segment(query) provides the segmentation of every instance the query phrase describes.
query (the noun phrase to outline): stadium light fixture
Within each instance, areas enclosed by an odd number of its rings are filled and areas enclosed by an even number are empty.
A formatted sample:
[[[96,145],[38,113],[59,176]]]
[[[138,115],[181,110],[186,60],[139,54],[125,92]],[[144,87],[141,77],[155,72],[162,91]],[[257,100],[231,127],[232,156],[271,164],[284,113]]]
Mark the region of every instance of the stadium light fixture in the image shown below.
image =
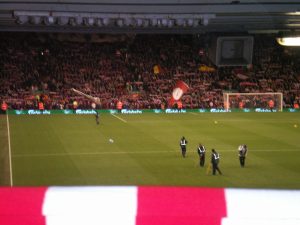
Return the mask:
[[[124,26],[124,22],[123,19],[118,19],[116,22],[117,26],[119,27],[123,27]]]
[[[69,17],[69,24],[72,26],[80,26],[82,24],[83,20],[83,18],[81,17]]]
[[[166,27],[167,25],[168,27],[168,19],[162,19],[161,22],[162,26]]]
[[[108,18],[103,18],[102,21],[104,26],[108,26],[110,23],[110,19]]]
[[[40,25],[42,24],[47,26],[52,25],[58,25],[63,26],[67,25],[74,26],[79,26],[83,25],[87,26],[91,26],[95,25],[99,27],[111,26],[122,27],[126,26],[129,27],[148,27],[171,28],[171,30],[174,26],[181,27],[186,27],[195,28],[201,25],[207,26],[209,23],[211,18],[215,18],[215,14],[159,14],[161,13],[153,14],[146,14],[116,13],[92,13],[82,12],[44,11],[14,11],[14,16],[17,24],[24,24],[28,22],[35,25]]]
[[[151,22],[147,19],[146,18],[143,22],[143,26],[146,27],[148,27],[150,23]]]
[[[279,44],[283,46],[300,46],[300,36],[295,36],[293,37],[284,37],[276,38],[276,39],[278,43]]]
[[[52,16],[48,16],[50,17],[44,17],[44,23],[47,25],[51,25],[55,23],[55,18]]]
[[[84,21],[85,21],[85,25],[89,26],[93,26],[95,22],[95,19],[91,17],[87,18],[85,18]]]
[[[95,23],[98,27],[102,27],[103,25],[102,19],[98,18],[97,18]]]
[[[168,22],[168,27],[171,28],[174,26],[174,20],[170,19]]]
[[[133,22],[131,18],[125,18],[125,21],[124,22],[126,26],[130,26],[133,25]]]
[[[93,18],[88,18],[88,23],[90,26],[94,25],[95,21],[95,19]]]
[[[193,22],[193,27],[197,27],[199,24],[199,20],[195,19]]]
[[[30,18],[30,22],[35,25],[37,25],[41,23],[41,17],[39,16],[31,16]]]
[[[70,18],[69,20],[69,24],[72,26],[76,26],[75,18]]]
[[[58,24],[62,26],[66,25],[67,23],[68,25],[69,19],[68,17],[59,17],[58,20]]]
[[[23,24],[27,23],[29,18],[27,17],[29,16],[21,15],[19,17],[18,15],[16,22],[19,24]]]
[[[192,19],[188,19],[187,21],[187,25],[190,26],[194,26],[194,20]]]
[[[207,26],[209,23],[209,19],[207,18],[203,18],[202,22],[204,26]]]
[[[76,16],[75,21],[77,25],[81,25],[83,22],[83,18],[81,17],[77,17]]]
[[[138,18],[136,21],[136,23],[138,27],[142,27],[144,22],[143,19]]]
[[[158,19],[157,22],[157,27],[162,27],[162,19]]]
[[[158,24],[158,20],[156,18],[152,18],[151,21],[150,21],[152,26],[157,26]]]
[[[176,22],[177,26],[184,26],[185,22],[184,19],[180,18],[176,19]]]

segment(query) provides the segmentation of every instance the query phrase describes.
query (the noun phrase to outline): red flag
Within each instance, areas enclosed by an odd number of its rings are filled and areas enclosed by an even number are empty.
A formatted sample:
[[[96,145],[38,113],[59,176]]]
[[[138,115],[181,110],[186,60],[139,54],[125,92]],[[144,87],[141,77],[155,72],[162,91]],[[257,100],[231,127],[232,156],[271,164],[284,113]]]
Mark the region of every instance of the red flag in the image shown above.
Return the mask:
[[[169,107],[172,107],[176,101],[179,101],[183,94],[186,93],[189,88],[189,87],[186,83],[182,81],[178,81],[175,86],[173,90],[171,98],[169,102]]]

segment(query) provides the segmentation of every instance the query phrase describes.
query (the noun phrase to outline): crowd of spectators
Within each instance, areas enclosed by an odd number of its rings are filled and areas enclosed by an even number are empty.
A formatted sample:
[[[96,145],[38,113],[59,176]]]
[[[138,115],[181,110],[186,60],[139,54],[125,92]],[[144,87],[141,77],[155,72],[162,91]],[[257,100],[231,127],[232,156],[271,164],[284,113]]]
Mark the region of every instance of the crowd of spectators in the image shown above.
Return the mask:
[[[0,39],[0,102],[5,101],[10,109],[34,109],[38,107],[38,102],[43,102],[46,109],[71,109],[75,100],[78,104],[78,108],[91,108],[91,101],[72,92],[71,87],[101,99],[101,109],[109,109],[116,108],[117,101],[122,101],[123,108],[134,109],[162,108],[167,106],[173,88],[177,80],[182,80],[188,84],[190,88],[182,98],[183,108],[224,108],[223,92],[282,92],[284,107],[293,107],[300,102],[300,71],[299,52],[294,49],[289,49],[278,46],[272,38],[266,37],[255,37],[253,64],[243,67],[225,67],[217,68],[210,61],[208,55],[208,48],[203,37],[195,35],[120,35],[116,36],[104,35],[40,34],[26,33],[2,33]],[[199,68],[204,65],[204,69]]]

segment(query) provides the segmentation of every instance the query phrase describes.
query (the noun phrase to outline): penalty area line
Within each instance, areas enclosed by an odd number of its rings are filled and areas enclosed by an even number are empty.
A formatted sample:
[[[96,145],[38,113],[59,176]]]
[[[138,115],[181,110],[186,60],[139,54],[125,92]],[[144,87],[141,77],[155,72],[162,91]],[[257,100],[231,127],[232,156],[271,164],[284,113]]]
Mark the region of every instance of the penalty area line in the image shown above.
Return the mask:
[[[127,123],[127,121],[118,116],[117,116],[113,114],[110,114],[113,116],[125,123]]]

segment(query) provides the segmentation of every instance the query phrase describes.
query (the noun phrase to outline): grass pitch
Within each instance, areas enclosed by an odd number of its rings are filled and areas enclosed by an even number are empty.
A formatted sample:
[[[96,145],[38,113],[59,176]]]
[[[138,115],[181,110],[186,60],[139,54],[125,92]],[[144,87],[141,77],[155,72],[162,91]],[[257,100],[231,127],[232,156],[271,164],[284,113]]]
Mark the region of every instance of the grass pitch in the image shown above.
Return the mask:
[[[8,138],[5,115],[0,118],[1,129],[0,134],[1,177],[0,181],[2,185],[26,186],[65,185],[155,185],[256,188],[277,188],[300,189],[300,117],[299,113],[219,113],[156,114],[146,113],[141,115],[105,114],[100,114],[100,125],[97,126],[94,115],[35,115],[9,116],[12,170],[9,169]],[[210,162],[211,148],[215,148],[221,155],[220,166],[223,176],[213,176],[205,172]],[[241,168],[238,161],[237,148],[239,144],[247,144],[249,149],[245,168]],[[199,143],[204,144],[207,150],[205,168],[200,168],[196,150]],[[187,153],[187,158],[182,158],[179,143],[183,135],[188,140]],[[12,181],[8,180],[11,174]]]

